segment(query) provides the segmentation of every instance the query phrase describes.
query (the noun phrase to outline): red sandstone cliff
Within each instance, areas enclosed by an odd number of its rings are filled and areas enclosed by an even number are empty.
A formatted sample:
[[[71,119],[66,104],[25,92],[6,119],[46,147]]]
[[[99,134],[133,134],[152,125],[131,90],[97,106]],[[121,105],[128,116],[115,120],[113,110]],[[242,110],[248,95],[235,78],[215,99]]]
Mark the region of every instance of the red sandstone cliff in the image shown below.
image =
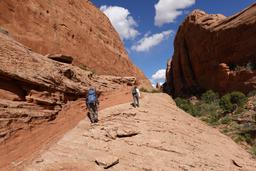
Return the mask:
[[[135,66],[131,62],[121,40],[106,16],[99,10],[88,0],[56,0],[52,1],[38,0],[28,0],[24,1],[16,0],[0,0],[0,26],[8,30],[11,36],[34,51],[43,55],[50,54],[62,54],[69,55],[74,57],[74,64],[94,71],[99,74],[104,74],[120,76],[136,76],[144,86],[152,86],[146,78],[144,74]]]
[[[216,15],[206,14],[205,12],[198,10],[193,11],[185,20],[178,30],[175,40],[174,47],[175,49],[171,64],[167,70],[167,81],[165,89],[166,90],[176,96],[189,95],[198,93],[210,89],[223,93],[236,90],[242,91],[246,93],[256,88],[256,15],[256,3],[250,7],[239,13],[230,17],[226,17],[218,14]]]
[[[86,71],[78,67],[52,60],[30,50],[25,47],[8,36],[0,33],[0,144],[3,139],[7,139],[11,135],[19,130],[28,128],[37,124],[47,122],[55,119],[68,101],[75,100],[80,97],[84,97],[88,89],[92,86],[96,88],[99,93],[122,89],[128,85],[133,85],[135,81],[135,77],[98,76],[89,71]]]

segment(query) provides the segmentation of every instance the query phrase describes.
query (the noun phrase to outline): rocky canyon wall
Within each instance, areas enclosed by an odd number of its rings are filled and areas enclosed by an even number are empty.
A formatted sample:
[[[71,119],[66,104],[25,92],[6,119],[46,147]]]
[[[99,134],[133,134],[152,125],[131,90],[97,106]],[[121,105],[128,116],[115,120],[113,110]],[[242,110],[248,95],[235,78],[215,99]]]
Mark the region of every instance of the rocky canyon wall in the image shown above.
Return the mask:
[[[175,96],[184,96],[201,93],[203,91],[211,89],[220,93],[224,93],[237,90],[246,93],[256,89],[256,8],[256,4],[253,5],[237,14],[230,17],[226,17],[220,14],[206,14],[205,12],[198,10],[193,11],[185,20],[180,27],[175,38],[174,49],[174,53],[172,59],[168,64],[167,73],[167,81],[165,85],[165,90]]]
[[[64,54],[74,57],[74,64],[83,68],[90,70],[92,70],[98,74],[104,74],[118,76],[135,76],[143,86],[151,87],[150,83],[143,73],[131,61],[118,34],[114,29],[107,17],[88,0],[28,0],[24,1],[18,0],[0,0],[0,26],[8,31],[10,35],[33,51],[43,55],[50,54]]]

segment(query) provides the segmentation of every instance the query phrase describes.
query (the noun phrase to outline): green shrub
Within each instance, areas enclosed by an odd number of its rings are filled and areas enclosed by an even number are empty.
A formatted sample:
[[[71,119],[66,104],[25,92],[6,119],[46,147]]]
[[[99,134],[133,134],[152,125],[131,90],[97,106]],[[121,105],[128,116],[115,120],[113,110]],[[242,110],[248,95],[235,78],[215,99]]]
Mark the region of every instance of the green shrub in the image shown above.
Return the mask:
[[[252,146],[251,150],[251,154],[256,156],[256,145]]]
[[[140,89],[141,92],[150,93],[161,93],[161,90],[157,89],[154,89],[150,90],[143,87],[141,88]]]
[[[211,125],[219,125],[219,117],[216,115],[210,115],[207,117],[202,118],[202,121],[206,122]]]
[[[180,108],[187,112],[187,110],[188,112],[191,107],[191,105],[189,101],[185,99],[179,97],[175,99],[176,105]]]
[[[247,100],[247,97],[242,92],[234,91],[236,92],[232,92],[230,95],[230,99],[232,104],[236,104],[240,107],[243,107]]]
[[[216,99],[217,101],[219,97],[218,93],[213,92],[215,91],[210,90],[206,91],[206,92],[202,94],[201,99],[202,100],[206,103],[211,103],[216,101]]]
[[[199,112],[200,114],[198,106],[195,105],[195,106],[189,102],[190,101],[179,97],[175,99],[176,105],[183,110],[188,113],[189,113],[194,116],[198,116]]]
[[[232,112],[238,107],[242,108],[246,102],[247,100],[247,98],[243,93],[235,91],[236,92],[233,92],[229,94],[224,95],[220,100],[219,104],[221,108],[222,108],[224,112]]]
[[[163,92],[159,89],[153,89],[152,88],[151,93],[160,93]]]
[[[221,115],[220,115],[222,111],[218,104],[219,103],[213,102],[215,103],[203,103],[199,104],[199,108],[200,110],[199,115],[204,117],[202,119],[202,120],[210,124],[211,125],[217,125],[219,124],[219,120]]]
[[[238,107],[235,111],[235,114],[240,114],[246,111],[247,110],[242,107]]]
[[[233,139],[236,143],[244,142],[245,140],[244,136],[241,136],[240,134],[236,134],[232,137]]]
[[[222,124],[228,124],[232,121],[230,117],[228,116],[226,116],[222,118],[221,117],[220,122]]]
[[[221,112],[221,109],[218,104],[219,103],[209,103],[211,104],[207,103],[201,103],[197,105],[200,107],[198,107],[200,110],[200,114],[201,116],[205,115],[209,116],[210,115],[214,115],[218,114],[218,116]]]
[[[220,100],[219,105],[224,112],[232,112],[233,110],[233,104],[231,103],[231,99],[230,94],[226,94],[228,95],[224,95]]]

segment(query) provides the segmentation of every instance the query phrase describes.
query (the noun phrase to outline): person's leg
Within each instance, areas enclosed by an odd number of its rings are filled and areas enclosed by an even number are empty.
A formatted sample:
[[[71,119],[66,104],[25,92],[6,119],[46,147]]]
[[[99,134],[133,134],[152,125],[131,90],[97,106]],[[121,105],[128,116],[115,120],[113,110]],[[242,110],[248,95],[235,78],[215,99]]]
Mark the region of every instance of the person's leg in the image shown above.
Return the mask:
[[[98,122],[98,113],[97,104],[92,105],[94,106],[94,118],[95,120],[93,121]]]
[[[136,97],[136,96],[133,95],[133,104],[136,109],[137,104]]]
[[[93,123],[95,122],[94,117],[94,113],[93,115],[94,111],[93,113],[93,108],[91,104],[89,104],[89,118],[92,124]]]
[[[139,98],[140,97],[136,96],[137,105],[139,108]]]

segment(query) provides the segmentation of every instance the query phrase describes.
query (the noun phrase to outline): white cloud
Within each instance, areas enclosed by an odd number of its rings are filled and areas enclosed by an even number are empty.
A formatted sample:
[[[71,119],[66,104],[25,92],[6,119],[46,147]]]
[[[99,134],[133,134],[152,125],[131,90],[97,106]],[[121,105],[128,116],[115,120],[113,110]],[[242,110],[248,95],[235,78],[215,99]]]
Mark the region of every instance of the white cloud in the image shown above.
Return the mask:
[[[183,14],[183,12],[182,10],[191,6],[194,4],[195,4],[196,0],[159,0],[157,4],[155,4],[156,15],[155,16],[155,25],[157,26],[161,26],[166,23],[171,23],[175,21],[175,20],[178,16]]]
[[[165,80],[166,72],[166,70],[165,69],[161,69],[156,72],[156,73],[152,75],[152,79],[150,80],[157,81],[161,81]]]
[[[166,70],[165,69],[161,69],[159,70],[152,75],[151,79],[149,79],[153,87],[156,87],[156,84],[159,83],[160,83],[161,86],[165,81]]]
[[[159,44],[164,40],[168,38],[173,31],[171,30],[167,30],[169,31],[165,31],[160,33],[154,34],[150,36],[148,34],[144,34],[146,35],[134,45],[132,46],[132,50],[139,52],[143,52],[148,51],[153,47],[158,45]]]
[[[100,10],[107,16],[118,33],[123,40],[126,39],[126,40],[131,39],[133,39],[140,34],[139,33],[136,29],[137,25],[137,24],[133,18],[128,10],[122,7],[116,6],[108,6],[104,5],[100,7]]]

